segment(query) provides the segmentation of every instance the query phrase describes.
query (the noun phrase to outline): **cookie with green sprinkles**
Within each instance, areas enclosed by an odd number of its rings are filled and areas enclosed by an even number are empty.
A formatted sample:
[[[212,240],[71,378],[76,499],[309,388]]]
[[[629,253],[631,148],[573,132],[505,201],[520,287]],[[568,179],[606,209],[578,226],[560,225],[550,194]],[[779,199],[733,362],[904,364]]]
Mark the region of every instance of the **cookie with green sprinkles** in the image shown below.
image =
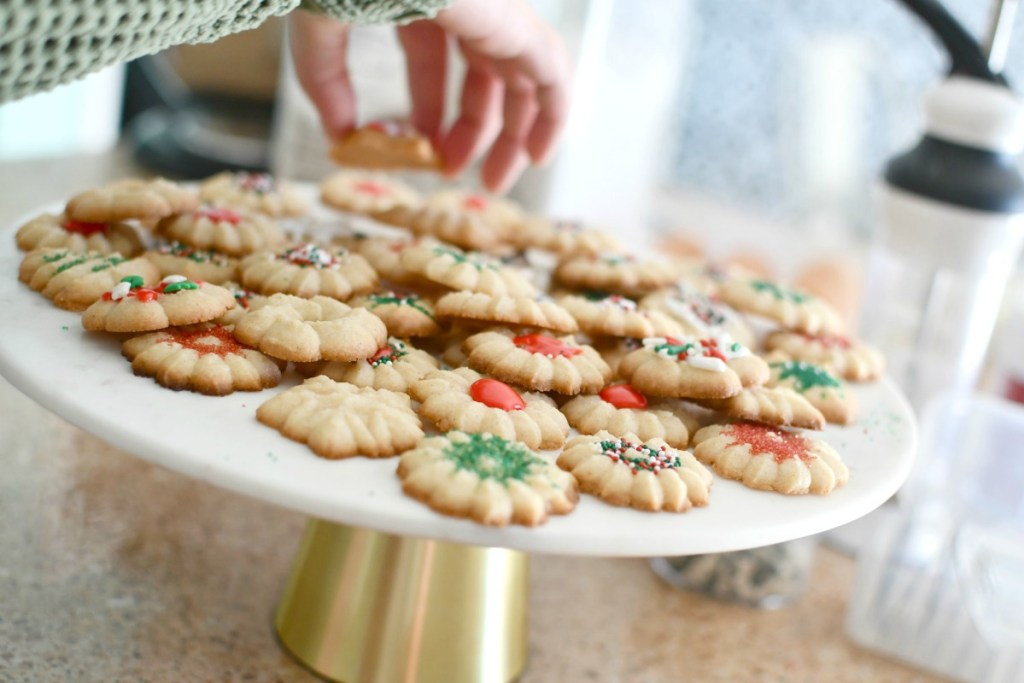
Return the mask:
[[[786,387],[798,393],[819,410],[829,423],[845,425],[853,423],[857,419],[858,405],[855,394],[848,388],[843,380],[824,366],[804,361],[780,357],[768,359],[771,375],[767,386]]]
[[[156,287],[148,287],[142,277],[134,275],[124,278],[83,312],[82,324],[88,331],[125,332],[147,332],[160,330],[175,326],[191,325],[215,319],[236,305],[234,296],[226,289],[209,283],[193,281],[179,275],[166,276]]]
[[[407,392],[410,386],[427,374],[437,369],[439,364],[432,355],[392,336],[382,347],[365,358],[353,361],[322,361],[310,363],[295,363],[296,370],[304,376],[324,375],[337,381],[350,383],[359,386],[367,386],[401,392]]]
[[[402,454],[397,471],[404,492],[442,514],[470,519],[483,525],[504,526],[512,523],[527,526],[542,525],[553,514],[567,514],[575,508],[578,500],[578,490],[575,478],[569,473],[559,469],[555,463],[520,444],[489,434],[472,434],[452,430],[445,435],[425,439],[415,448]]]
[[[433,303],[428,299],[412,292],[398,292],[391,290],[381,290],[370,294],[354,298],[349,303],[354,306],[362,306],[382,320],[391,334],[399,338],[416,337],[427,337],[439,334],[443,330],[436,317]]]
[[[191,279],[218,284],[236,279],[238,260],[218,252],[194,247],[175,241],[163,241],[143,255],[160,269],[161,276],[180,274]]]
[[[45,248],[29,252],[23,259],[19,269],[19,279],[52,300],[58,307],[73,311],[82,311],[99,299],[123,278],[130,275],[140,276],[145,283],[156,283],[160,277],[159,269],[147,259],[141,257],[126,259],[117,253],[107,254],[96,252],[78,252],[63,248]]]
[[[785,329],[810,334],[826,333],[831,334],[841,333],[845,326],[842,316],[827,302],[810,294],[786,287],[771,281],[758,278],[738,278],[722,282],[719,288],[719,295],[724,302],[738,311],[769,318]]]

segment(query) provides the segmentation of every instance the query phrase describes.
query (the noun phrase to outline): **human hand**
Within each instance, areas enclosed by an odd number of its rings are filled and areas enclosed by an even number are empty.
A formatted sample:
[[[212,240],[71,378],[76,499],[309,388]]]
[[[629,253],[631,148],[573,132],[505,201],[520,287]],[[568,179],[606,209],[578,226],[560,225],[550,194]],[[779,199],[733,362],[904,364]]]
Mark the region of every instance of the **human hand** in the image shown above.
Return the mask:
[[[482,168],[482,181],[489,190],[502,192],[512,185],[529,163],[543,163],[551,156],[568,114],[570,69],[567,54],[556,33],[539,19],[522,0],[459,0],[432,20],[418,21],[398,29],[409,74],[413,126],[434,140],[446,161],[445,174],[456,175],[489,149]],[[318,110],[325,130],[331,138],[339,138],[355,126],[355,98],[346,66],[347,26],[328,18],[299,12],[292,15],[292,49],[299,80]],[[454,38],[467,63],[459,114],[449,130],[442,131],[448,62],[447,44]]]

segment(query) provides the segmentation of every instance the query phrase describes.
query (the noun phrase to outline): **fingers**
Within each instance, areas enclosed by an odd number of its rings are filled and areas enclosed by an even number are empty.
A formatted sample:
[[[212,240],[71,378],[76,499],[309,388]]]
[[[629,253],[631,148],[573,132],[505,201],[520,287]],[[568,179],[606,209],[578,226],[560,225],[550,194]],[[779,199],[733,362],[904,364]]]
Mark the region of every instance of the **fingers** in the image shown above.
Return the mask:
[[[398,33],[405,55],[412,106],[411,124],[430,138],[436,138],[440,130],[444,114],[448,45],[446,32],[433,22],[419,21],[398,28]]]
[[[533,84],[520,77],[506,82],[503,109],[503,123],[501,132],[493,144],[481,171],[484,184],[488,189],[498,193],[506,191],[531,161],[526,149],[526,142],[534,123],[538,110]]]
[[[323,127],[329,138],[336,139],[341,137],[356,125],[356,102],[347,67],[348,26],[333,19],[300,11],[291,13],[289,20],[291,49],[297,75],[300,83],[319,113]]]
[[[455,175],[460,173],[489,146],[501,127],[501,111],[503,95],[503,82],[490,70],[470,61],[462,88],[459,116],[439,146],[446,163],[446,174]]]

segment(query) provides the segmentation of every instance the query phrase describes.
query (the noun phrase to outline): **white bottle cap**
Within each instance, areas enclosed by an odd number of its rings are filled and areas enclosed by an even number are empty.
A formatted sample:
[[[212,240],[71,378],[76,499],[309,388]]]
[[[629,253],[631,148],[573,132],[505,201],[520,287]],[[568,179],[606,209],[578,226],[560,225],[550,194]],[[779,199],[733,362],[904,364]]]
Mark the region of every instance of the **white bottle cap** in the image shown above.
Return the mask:
[[[959,76],[952,76],[928,93],[925,103],[928,133],[937,138],[972,147],[1012,154],[1018,154],[1024,151],[1024,103],[1008,88],[976,79]]]

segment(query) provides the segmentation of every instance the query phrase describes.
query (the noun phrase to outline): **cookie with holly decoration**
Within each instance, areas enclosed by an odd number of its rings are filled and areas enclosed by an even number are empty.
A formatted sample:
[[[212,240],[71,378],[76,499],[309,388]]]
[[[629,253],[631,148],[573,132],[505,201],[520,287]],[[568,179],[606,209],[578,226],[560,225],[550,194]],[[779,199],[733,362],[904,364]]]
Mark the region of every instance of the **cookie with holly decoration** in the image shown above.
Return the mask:
[[[675,268],[667,262],[639,259],[629,254],[618,252],[603,252],[596,254],[570,254],[559,262],[553,272],[554,280],[568,288],[578,291],[620,292],[628,296],[636,296],[650,293],[672,284],[678,276]]]
[[[270,358],[259,352],[238,342],[228,327],[211,323],[204,323],[193,326],[171,328],[134,337],[122,343],[122,353],[131,363],[135,374],[152,378],[162,386],[175,390],[186,390],[208,395],[221,396],[237,391],[259,391],[279,384],[284,363]]]
[[[306,380],[300,385],[289,389],[263,403],[257,410],[257,419],[288,438],[308,445],[315,454],[326,459],[340,459],[359,455],[372,458],[390,457],[415,446],[424,437],[421,425],[407,394],[338,382],[327,377],[318,376]]]
[[[771,374],[768,386],[785,387],[797,392],[821,412],[827,422],[840,425],[851,424],[856,420],[858,409],[856,396],[845,384],[841,378],[823,366],[803,361],[788,359],[784,357],[768,357]]]
[[[697,459],[710,467],[723,477],[739,481],[749,488],[774,491],[789,495],[800,495],[808,493],[823,495],[848,481],[849,473],[839,454],[827,443],[784,428],[749,422],[740,422],[733,424],[707,426],[694,435],[694,454]]]
[[[725,303],[739,311],[769,318],[785,329],[810,334],[841,334],[846,326],[841,315],[827,302],[804,292],[782,286],[774,282],[754,277],[727,280],[719,285],[718,294]]]
[[[323,375],[340,382],[345,382],[362,387],[370,387],[408,393],[410,386],[427,374],[437,369],[439,364],[431,355],[399,339],[391,337],[384,346],[365,358],[354,361],[323,361],[311,363],[295,363],[296,370],[302,375],[307,377]]]
[[[406,184],[390,176],[379,173],[352,171],[341,171],[328,176],[320,185],[321,198],[324,204],[343,211],[371,216],[397,208],[412,209],[421,203],[422,199],[418,192]]]
[[[558,298],[558,302],[571,313],[584,333],[593,336],[607,336],[641,338],[657,336],[674,336],[681,335],[683,331],[680,325],[661,312],[641,309],[635,300],[621,295],[602,292],[586,292],[582,294],[565,295]]]
[[[88,331],[125,332],[144,332],[160,330],[173,326],[191,325],[212,320],[236,305],[233,295],[226,289],[209,283],[192,281],[180,275],[167,276],[155,287],[147,287],[142,276],[132,275],[124,278],[84,311],[82,319],[83,325]]]
[[[881,378],[885,371],[885,360],[881,352],[867,344],[856,339],[839,334],[807,334],[781,331],[768,334],[764,341],[764,345],[767,350],[784,354],[791,358],[829,368],[844,379],[856,382],[872,381]]]
[[[824,428],[826,420],[820,411],[805,398],[798,393],[786,387],[773,387],[762,386],[746,388],[736,395],[722,399],[708,399],[697,401],[701,405],[716,411],[734,419],[750,421],[778,426],[789,426],[806,429],[819,430]]]
[[[65,208],[65,214],[71,220],[89,223],[102,223],[138,219],[144,221],[156,220],[164,217],[196,208],[199,202],[195,193],[184,187],[162,178],[146,179],[131,178],[117,181],[83,191],[69,199]]]
[[[535,296],[537,292],[533,284],[517,270],[503,265],[500,261],[479,252],[467,252],[452,246],[425,243],[407,246],[401,253],[401,265],[411,273],[432,283],[455,290],[465,290],[484,293],[493,296]]]
[[[644,338],[640,349],[629,354],[620,361],[617,370],[619,375],[643,393],[658,397],[699,399],[724,398],[738,394],[744,387],[761,385],[769,378],[768,364],[725,334],[701,339],[690,337],[675,338],[669,337]]]
[[[612,370],[591,346],[579,343],[571,336],[558,337],[540,332],[517,334],[503,328],[481,332],[468,337],[462,345],[467,364],[475,370],[500,380],[537,391],[552,391],[562,394],[596,393],[612,378]]]
[[[670,399],[649,399],[628,384],[613,384],[604,388],[596,395],[582,395],[573,398],[561,406],[561,411],[567,417],[569,424],[582,434],[593,434],[605,430],[619,437],[632,433],[643,441],[660,437],[672,448],[687,448],[691,434],[699,428],[699,423],[681,401]]]
[[[510,242],[518,249],[535,248],[564,255],[589,253],[594,254],[605,252],[621,252],[624,248],[617,239],[607,232],[585,225],[579,221],[551,219],[543,216],[531,216],[524,221],[521,229],[514,231],[510,236]]]
[[[387,343],[387,330],[379,318],[363,308],[353,308],[332,298],[319,296],[308,299],[286,294],[275,294],[263,301],[252,304],[247,312],[236,323],[234,333],[239,340],[275,358],[296,362],[333,361],[356,361],[370,357]]]
[[[342,247],[329,248],[312,243],[303,243],[275,251],[267,250],[257,252],[243,259],[239,265],[239,277],[243,286],[265,295],[284,293],[307,298],[315,296],[327,296],[340,300],[346,300],[353,296],[371,291],[377,286],[379,280],[376,271],[360,256]]]
[[[382,320],[391,334],[400,338],[433,336],[439,334],[442,329],[437,319],[433,304],[427,299],[415,293],[401,293],[389,290],[385,290],[353,298],[349,303],[353,306],[362,306]]]
[[[194,210],[164,218],[155,226],[154,233],[170,240],[201,250],[211,250],[232,256],[243,256],[262,249],[275,247],[284,240],[284,233],[272,218],[252,210],[207,204]]]
[[[19,268],[19,279],[52,300],[59,307],[67,310],[82,311],[99,299],[123,278],[133,274],[139,276],[144,283],[153,284],[160,280],[160,274],[155,265],[143,258],[126,259],[117,254],[105,254],[97,252],[77,252],[62,248],[43,248],[27,253]]]
[[[540,328],[566,333],[575,332],[578,328],[576,320],[566,309],[554,301],[545,297],[527,296],[495,296],[481,292],[459,291],[444,295],[437,301],[436,308],[439,317],[479,323],[499,323]]]
[[[158,267],[162,275],[181,274],[191,279],[220,284],[236,279],[238,266],[238,260],[212,250],[196,248],[176,241],[162,241],[143,255]]]
[[[300,216],[307,212],[308,204],[301,192],[289,182],[265,173],[233,172],[222,172],[204,180],[199,187],[199,196],[202,201],[227,207],[249,209],[276,218]]]
[[[701,337],[725,332],[740,343],[749,347],[755,343],[755,335],[739,313],[716,298],[703,293],[695,288],[677,282],[673,288],[644,297],[640,303],[641,309],[660,312],[672,318],[681,328],[680,334]]]
[[[144,248],[138,233],[132,226],[121,222],[87,222],[71,220],[66,214],[47,213],[36,217],[21,226],[16,233],[17,246],[24,251],[31,251],[40,248],[62,248],[77,252],[92,251],[106,254],[115,252],[124,256],[133,257],[141,253]]]
[[[333,143],[329,153],[332,160],[340,165],[348,167],[379,170],[399,170],[404,169],[427,170],[440,170],[443,166],[443,161],[431,141],[408,122],[399,120],[380,120],[368,123],[351,131]]]
[[[617,436],[604,430],[593,435],[579,436],[570,440],[557,460],[558,466],[571,473],[577,480],[582,491],[597,496],[609,504],[647,511],[685,512],[695,506],[707,506],[712,480],[711,474],[689,451],[672,448],[663,440],[656,438],[644,440],[633,434]]]
[[[453,431],[441,436],[424,439],[417,447],[402,454],[397,471],[404,492],[442,514],[466,518],[490,526],[522,525],[535,526],[542,524],[553,514],[567,514],[575,508],[579,495],[575,477],[557,467],[554,462],[534,452],[525,446],[493,435]]]
[[[524,216],[518,205],[501,198],[454,189],[437,192],[415,209],[386,212],[377,216],[385,222],[406,227],[417,235],[435,238],[468,250],[491,251],[507,245],[511,235],[523,224]]]
[[[531,392],[521,392],[501,381],[486,377],[468,368],[460,368],[452,371],[440,370],[428,374],[412,386],[410,393],[414,399],[420,401],[419,414],[443,432],[454,429],[475,433],[489,433],[511,441],[520,442],[532,449],[553,449],[563,446],[570,427],[552,399],[543,394]]]

